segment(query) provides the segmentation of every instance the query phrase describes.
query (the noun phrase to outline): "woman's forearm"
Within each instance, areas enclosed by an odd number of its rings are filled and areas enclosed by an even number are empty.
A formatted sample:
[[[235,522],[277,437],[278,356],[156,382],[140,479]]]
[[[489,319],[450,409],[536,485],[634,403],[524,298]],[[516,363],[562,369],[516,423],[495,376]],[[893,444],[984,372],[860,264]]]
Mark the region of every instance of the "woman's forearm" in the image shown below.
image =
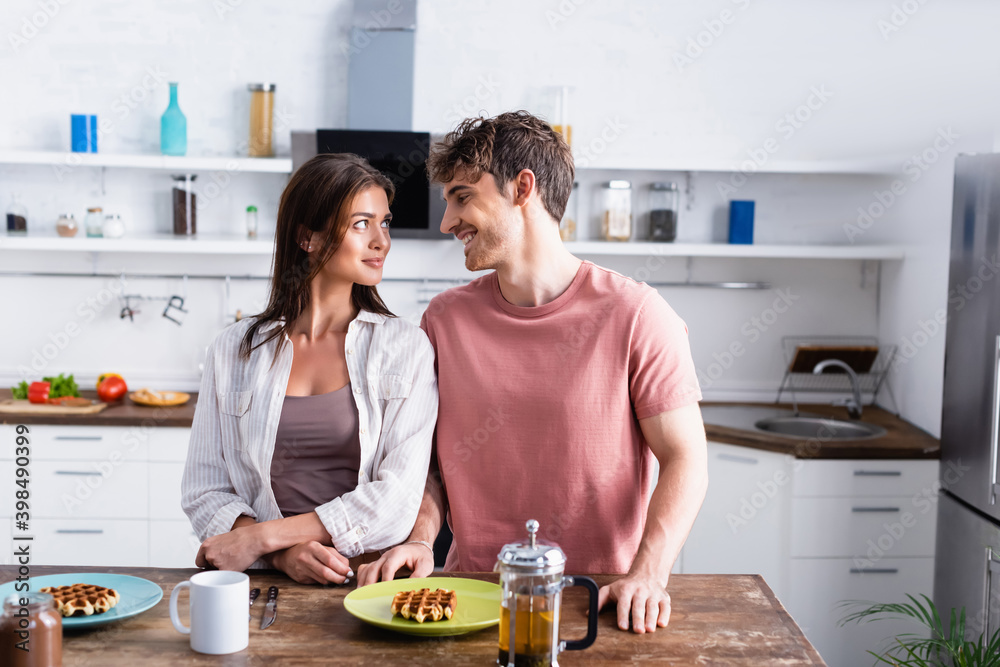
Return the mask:
[[[311,512],[304,514],[255,524],[252,529],[258,531],[260,541],[265,553],[270,553],[291,547],[304,542],[315,541],[328,546],[332,544],[331,538],[316,512]],[[241,517],[234,525],[234,529],[241,519],[250,517]]]

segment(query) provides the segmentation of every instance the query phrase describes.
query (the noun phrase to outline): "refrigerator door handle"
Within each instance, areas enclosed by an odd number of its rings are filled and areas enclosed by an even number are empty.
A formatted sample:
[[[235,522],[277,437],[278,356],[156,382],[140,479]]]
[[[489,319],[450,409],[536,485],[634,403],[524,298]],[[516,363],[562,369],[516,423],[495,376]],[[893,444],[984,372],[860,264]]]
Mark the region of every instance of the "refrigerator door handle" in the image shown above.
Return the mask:
[[[991,431],[990,438],[991,484],[988,504],[995,505],[999,489],[997,482],[998,450],[998,429],[1000,429],[1000,334],[995,338],[994,355],[994,363],[993,367],[994,373],[993,386]]]
[[[991,547],[986,547],[988,564],[987,571],[987,583],[985,592],[984,609],[983,617],[985,620],[983,630],[988,638],[996,630],[999,620],[994,612],[994,602],[1000,594],[1000,591],[994,591],[994,586],[1000,586],[1000,554]]]

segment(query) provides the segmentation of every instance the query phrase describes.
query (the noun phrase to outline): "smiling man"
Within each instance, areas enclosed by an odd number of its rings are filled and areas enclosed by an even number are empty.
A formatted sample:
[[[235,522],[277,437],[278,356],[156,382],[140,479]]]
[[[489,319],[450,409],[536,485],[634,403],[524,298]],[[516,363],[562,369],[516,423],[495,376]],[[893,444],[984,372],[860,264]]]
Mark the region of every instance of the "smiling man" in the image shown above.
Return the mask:
[[[495,271],[434,298],[421,322],[436,351],[440,404],[436,435],[438,474],[431,474],[410,540],[359,571],[360,585],[391,578],[403,566],[425,577],[434,569],[431,546],[446,516],[455,537],[444,569],[455,571],[491,571],[503,543],[525,539],[525,521],[536,518],[541,524],[540,537],[558,543],[568,555],[567,572],[622,574],[622,578],[601,589],[600,604],[617,601],[618,627],[641,633],[667,625],[671,602],[666,590],[670,571],[700,507],[707,487],[706,441],[698,403],[701,397],[684,324],[654,288],[572,256],[561,243],[558,227],[574,182],[574,166],[570,147],[545,122],[525,112],[511,112],[489,119],[468,119],[433,148],[428,165],[432,179],[443,184],[447,206],[440,228],[463,242],[467,269]],[[659,463],[658,483],[650,498],[655,456]]]

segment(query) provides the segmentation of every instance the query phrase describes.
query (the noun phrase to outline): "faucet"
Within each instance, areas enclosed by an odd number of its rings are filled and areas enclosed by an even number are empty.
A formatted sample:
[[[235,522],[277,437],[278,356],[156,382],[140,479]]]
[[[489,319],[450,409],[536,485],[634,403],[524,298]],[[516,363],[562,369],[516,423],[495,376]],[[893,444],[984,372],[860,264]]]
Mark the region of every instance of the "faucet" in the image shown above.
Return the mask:
[[[852,386],[853,398],[846,398],[843,403],[847,407],[848,414],[851,419],[860,419],[862,415],[862,403],[860,385],[857,375],[849,365],[838,359],[828,359],[817,363],[813,370],[813,374],[821,374],[828,367],[838,367],[843,369],[848,375]]]

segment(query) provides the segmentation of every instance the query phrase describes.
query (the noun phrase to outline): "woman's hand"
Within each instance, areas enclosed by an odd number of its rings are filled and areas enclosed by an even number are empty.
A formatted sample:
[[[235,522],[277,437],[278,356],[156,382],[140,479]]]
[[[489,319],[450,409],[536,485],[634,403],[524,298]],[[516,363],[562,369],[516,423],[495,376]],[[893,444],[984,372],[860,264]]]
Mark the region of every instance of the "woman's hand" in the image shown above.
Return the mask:
[[[220,570],[244,571],[266,553],[260,533],[259,523],[235,528],[229,532],[210,537],[203,542],[196,557],[196,566],[201,567],[213,567]]]
[[[308,541],[271,554],[271,562],[274,568],[281,570],[298,583],[310,584],[314,583],[325,584],[330,583],[341,584],[346,582],[348,578],[354,576],[347,559],[334,548],[325,546],[315,541]]]

